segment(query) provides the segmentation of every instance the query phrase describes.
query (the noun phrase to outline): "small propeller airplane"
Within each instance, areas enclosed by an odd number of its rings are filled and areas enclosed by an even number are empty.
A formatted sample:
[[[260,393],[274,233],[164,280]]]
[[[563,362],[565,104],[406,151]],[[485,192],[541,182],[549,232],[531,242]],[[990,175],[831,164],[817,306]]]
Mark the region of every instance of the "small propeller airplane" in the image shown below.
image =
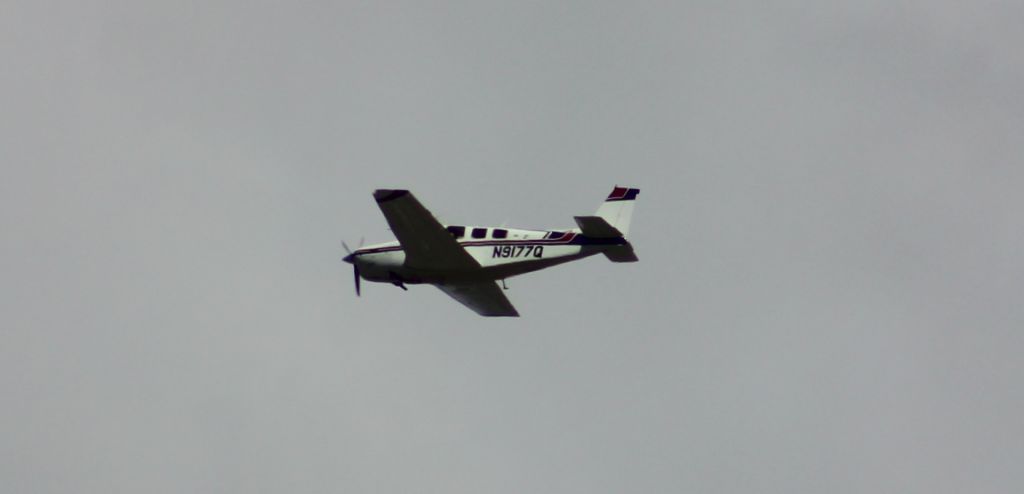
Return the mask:
[[[480,315],[518,317],[517,311],[503,293],[506,278],[601,254],[613,262],[634,262],[639,260],[626,236],[639,189],[616,186],[593,216],[575,216],[576,229],[539,230],[443,225],[407,190],[376,189],[373,195],[397,240],[351,250],[342,242],[348,254],[342,260],[353,265],[356,295],[360,296],[360,278],[375,282],[386,282],[407,290],[406,284],[431,284]]]

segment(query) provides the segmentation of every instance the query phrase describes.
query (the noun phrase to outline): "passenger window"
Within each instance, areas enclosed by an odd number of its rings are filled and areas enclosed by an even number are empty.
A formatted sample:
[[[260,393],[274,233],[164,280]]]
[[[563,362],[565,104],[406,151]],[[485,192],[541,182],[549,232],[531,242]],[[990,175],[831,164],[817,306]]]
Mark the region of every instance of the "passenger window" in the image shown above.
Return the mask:
[[[503,239],[507,238],[509,232],[505,229],[495,229],[493,230],[492,231],[492,238],[497,239]]]
[[[448,226],[447,229],[456,239],[464,237],[465,233],[465,226]]]
[[[564,236],[564,232],[557,231],[553,231],[549,233],[548,238],[551,239],[559,239],[563,237]]]
[[[473,239],[482,239],[486,237],[486,228],[474,228],[471,234]]]

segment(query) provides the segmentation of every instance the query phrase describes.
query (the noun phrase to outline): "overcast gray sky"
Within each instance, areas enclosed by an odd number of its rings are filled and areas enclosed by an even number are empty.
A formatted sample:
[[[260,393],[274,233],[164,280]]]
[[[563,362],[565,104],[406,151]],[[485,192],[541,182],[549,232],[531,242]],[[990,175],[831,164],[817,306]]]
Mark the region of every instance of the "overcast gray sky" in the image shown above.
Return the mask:
[[[1007,493],[1024,488],[1024,307],[1024,198],[1024,50],[1020,2],[905,1],[807,2],[433,2],[14,2],[0,7],[0,490],[6,492],[499,492],[662,492]],[[445,222],[533,227],[569,226],[573,215],[592,213],[615,183],[642,188],[630,235],[642,262],[614,265],[599,257],[511,280],[510,298],[524,318],[482,319],[433,288],[366,284],[358,300],[338,243],[392,239],[369,193],[377,187],[408,187]]]

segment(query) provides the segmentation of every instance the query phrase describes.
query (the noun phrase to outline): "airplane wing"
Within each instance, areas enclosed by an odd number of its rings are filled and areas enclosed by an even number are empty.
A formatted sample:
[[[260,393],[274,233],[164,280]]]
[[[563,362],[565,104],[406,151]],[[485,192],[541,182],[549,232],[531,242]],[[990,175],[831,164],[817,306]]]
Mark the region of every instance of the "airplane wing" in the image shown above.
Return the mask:
[[[401,244],[406,256],[406,265],[426,269],[465,269],[480,268],[479,263],[468,254],[456,240],[408,190],[391,190],[381,189],[375,191],[373,195],[397,239]]]
[[[504,294],[496,282],[488,281],[482,281],[473,283],[443,284],[434,285],[445,293],[482,316],[497,316],[518,317],[519,314]]]

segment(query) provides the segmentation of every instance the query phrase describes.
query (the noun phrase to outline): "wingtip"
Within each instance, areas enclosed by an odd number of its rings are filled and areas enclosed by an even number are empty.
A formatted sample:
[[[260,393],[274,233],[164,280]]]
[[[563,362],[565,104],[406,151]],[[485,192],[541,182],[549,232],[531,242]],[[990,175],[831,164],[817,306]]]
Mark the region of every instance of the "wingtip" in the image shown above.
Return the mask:
[[[373,195],[376,201],[379,203],[385,202],[396,199],[408,194],[409,192],[408,190],[396,189],[379,189],[374,191]]]

